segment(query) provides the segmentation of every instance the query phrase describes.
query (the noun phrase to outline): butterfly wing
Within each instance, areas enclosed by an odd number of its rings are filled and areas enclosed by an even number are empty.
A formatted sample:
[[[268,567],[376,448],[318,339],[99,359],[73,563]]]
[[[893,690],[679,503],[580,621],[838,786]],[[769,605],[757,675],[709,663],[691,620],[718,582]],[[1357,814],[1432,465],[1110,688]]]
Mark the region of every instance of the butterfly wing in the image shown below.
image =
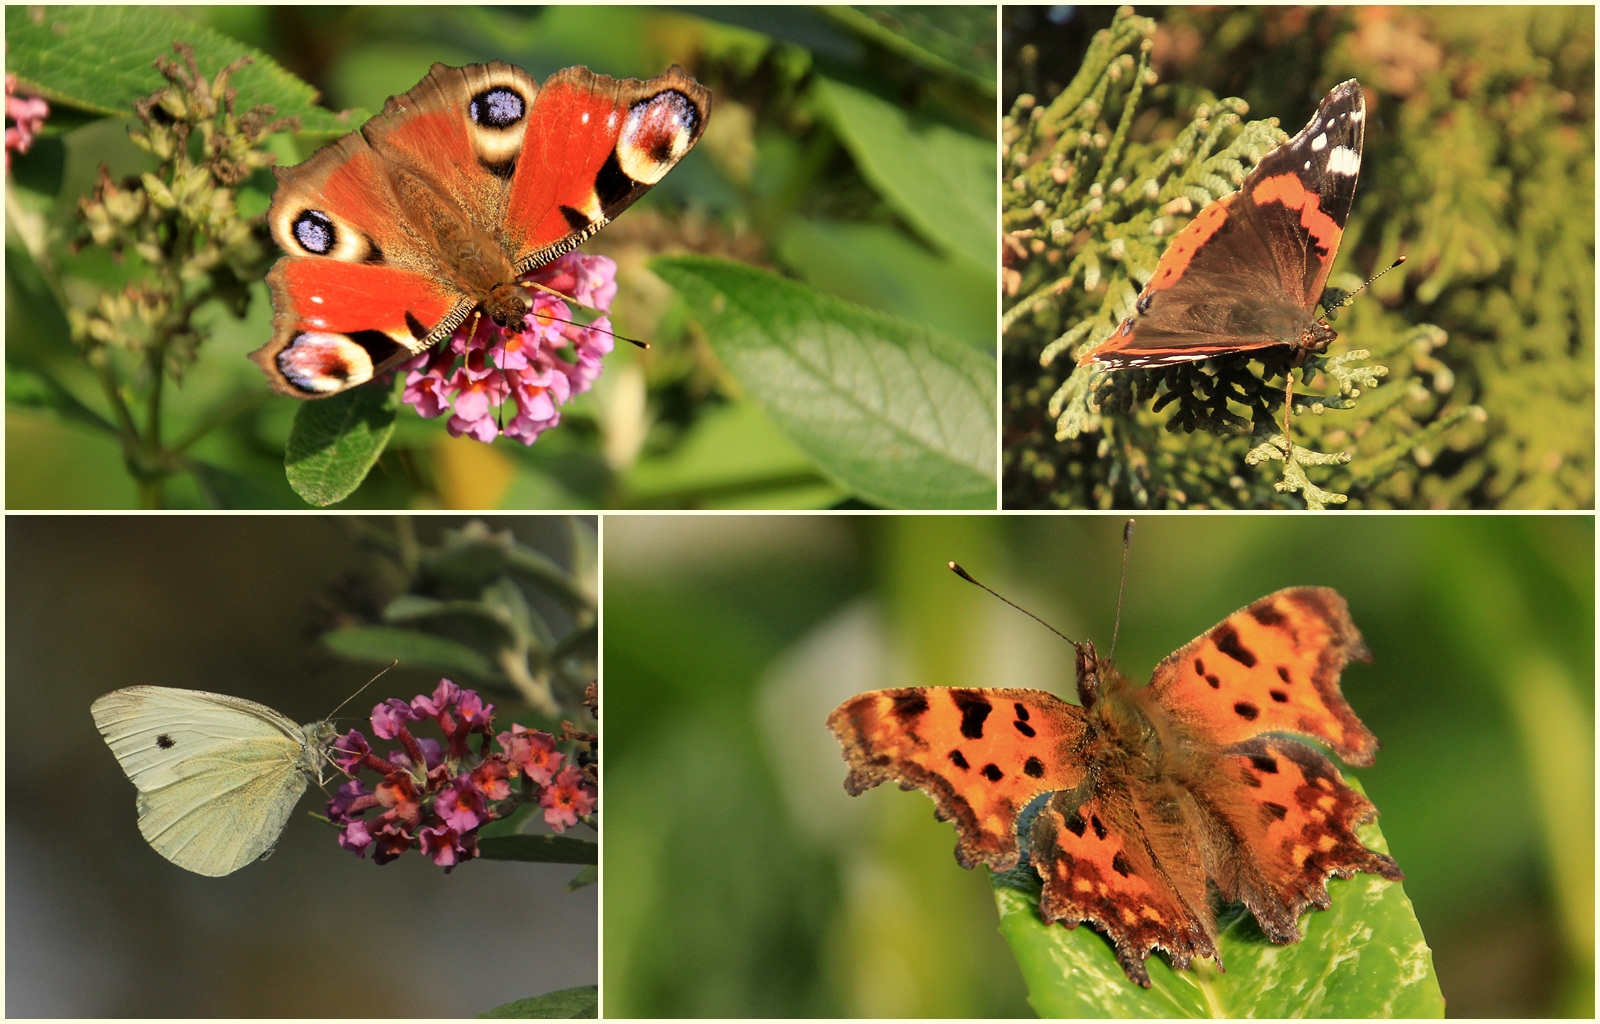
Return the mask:
[[[939,819],[954,821],[958,835],[957,858],[965,868],[982,862],[999,871],[1014,867],[1019,857],[1015,819],[1039,793],[1072,788],[1082,781],[1084,770],[1079,744],[1085,733],[1083,709],[1044,691],[1023,689],[902,688],[864,692],[844,702],[829,716],[828,724],[839,740],[850,769],[844,786],[853,796],[892,779],[904,789],[920,788],[934,798]]]
[[[1344,700],[1338,681],[1347,661],[1370,657],[1342,596],[1329,588],[1303,587],[1277,591],[1241,610],[1158,665],[1149,690],[1152,699],[1188,730],[1219,749],[1216,762],[1190,780],[1189,791],[1201,810],[1199,833],[1207,848],[1212,877],[1224,899],[1244,901],[1270,939],[1284,944],[1301,938],[1295,919],[1308,907],[1329,907],[1326,879],[1365,871],[1393,880],[1403,877],[1393,859],[1363,847],[1354,828],[1376,815],[1371,803],[1347,784],[1327,758],[1299,741],[1265,734],[1288,733],[1319,739],[1352,765],[1371,765],[1378,743]]]
[[[534,104],[509,189],[503,227],[509,251],[521,273],[549,262],[600,230],[653,186],[692,148],[702,134],[710,116],[711,93],[676,66],[649,81],[611,79],[581,67],[565,69],[547,79]]]
[[[1359,871],[1398,881],[1404,877],[1394,859],[1364,847],[1354,828],[1377,815],[1372,803],[1347,784],[1329,760],[1297,740],[1263,738],[1237,744],[1225,751],[1219,768],[1194,794],[1207,806],[1211,821],[1206,840],[1213,850],[1226,850],[1228,855],[1214,856],[1214,880],[1223,899],[1243,901],[1271,940],[1283,944],[1301,939],[1297,918],[1308,906],[1326,910],[1331,904],[1325,883],[1330,876],[1349,878]]]
[[[1135,310],[1107,340],[1080,356],[1079,365],[1102,362],[1118,367],[1150,367],[1299,342],[1321,297],[1353,200],[1364,135],[1364,93],[1353,79],[1335,88],[1324,98],[1313,118],[1298,134],[1262,158],[1236,192],[1209,205],[1173,239],[1135,303]]]
[[[1371,657],[1341,595],[1329,588],[1299,587],[1279,591],[1250,604],[1164,660],[1155,670],[1150,689],[1158,704],[1201,738],[1223,747],[1273,732],[1294,733],[1323,741],[1350,765],[1371,765],[1377,748],[1377,738],[1362,724],[1341,694],[1340,675],[1350,659],[1367,660]]]
[[[180,867],[209,876],[225,875],[269,854],[307,784],[306,772],[311,766],[304,729],[274,710],[241,698],[184,689],[142,686],[115,691],[98,698],[91,707],[95,722],[122,768],[138,789],[139,829],[153,848]]]
[[[654,185],[697,141],[709,116],[710,93],[676,67],[649,82],[610,79],[577,67],[558,72],[541,87],[523,70],[498,61],[458,68],[437,64],[411,92],[389,99],[379,116],[298,166],[277,171],[280,183],[268,219],[275,239],[288,255],[268,276],[276,312],[273,341],[252,355],[277,391],[297,398],[326,397],[364,382],[445,339],[492,290],[578,246]]]
[[[1144,961],[1156,947],[1168,952],[1176,968],[1185,969],[1192,957],[1216,957],[1214,920],[1207,902],[1206,867],[1199,848],[1187,841],[1195,814],[1183,794],[1174,792],[1157,801],[1129,787],[1097,786],[1093,794],[1056,793],[1035,820],[1030,835],[1030,857],[1043,882],[1039,913],[1048,924],[1060,921],[1071,927],[1087,921],[1106,934],[1129,978],[1146,987],[1151,985]]]
[[[300,398],[326,397],[362,383],[437,343],[465,318],[473,306],[427,243],[426,227],[415,224],[403,196],[426,188],[425,179],[398,173],[383,151],[369,143],[365,127],[322,149],[298,166],[276,169],[279,184],[267,217],[273,238],[287,255],[276,263],[267,277],[275,311],[273,340],[251,354],[277,392]]]

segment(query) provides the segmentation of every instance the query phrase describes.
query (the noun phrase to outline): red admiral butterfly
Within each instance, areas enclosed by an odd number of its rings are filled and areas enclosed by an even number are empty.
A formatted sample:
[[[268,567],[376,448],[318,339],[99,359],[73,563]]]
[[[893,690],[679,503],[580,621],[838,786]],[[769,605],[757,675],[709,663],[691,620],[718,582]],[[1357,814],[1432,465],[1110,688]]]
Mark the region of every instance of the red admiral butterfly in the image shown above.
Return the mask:
[[[1289,346],[1299,364],[1308,354],[1321,354],[1338,335],[1313,312],[1322,297],[1353,200],[1361,159],[1365,114],[1364,93],[1352,79],[1330,90],[1306,128],[1258,162],[1238,191],[1209,205],[1175,237],[1135,302],[1135,310],[1108,339],[1081,355],[1079,365],[1101,362],[1114,368],[1151,367],[1276,346]]]

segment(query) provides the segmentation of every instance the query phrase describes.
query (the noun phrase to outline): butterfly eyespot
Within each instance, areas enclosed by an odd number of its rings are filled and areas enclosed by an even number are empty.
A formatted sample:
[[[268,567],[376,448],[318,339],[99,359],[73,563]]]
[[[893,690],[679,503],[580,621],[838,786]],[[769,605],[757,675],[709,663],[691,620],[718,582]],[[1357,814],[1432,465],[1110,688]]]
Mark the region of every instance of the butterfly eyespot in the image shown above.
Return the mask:
[[[699,133],[701,116],[694,104],[683,93],[668,89],[636,104],[629,111],[615,150],[620,169],[630,180],[653,186],[682,157]]]
[[[164,750],[172,748],[175,744],[171,737],[166,734],[162,734],[157,737],[156,742],[157,746]]]
[[[468,111],[473,123],[485,128],[504,129],[512,127],[522,120],[526,113],[527,105],[522,96],[512,89],[502,86],[497,86],[475,95],[470,101]]]
[[[369,349],[355,336],[330,333],[305,332],[296,336],[276,358],[278,368],[293,386],[308,394],[331,393],[366,381],[373,376],[375,362]],[[376,334],[392,348],[397,347],[393,341],[379,332],[358,332],[362,335]]]
[[[319,211],[313,210],[304,210],[293,220],[291,228],[295,239],[306,251],[319,255],[328,255],[334,248],[338,240],[338,233],[331,219]]]

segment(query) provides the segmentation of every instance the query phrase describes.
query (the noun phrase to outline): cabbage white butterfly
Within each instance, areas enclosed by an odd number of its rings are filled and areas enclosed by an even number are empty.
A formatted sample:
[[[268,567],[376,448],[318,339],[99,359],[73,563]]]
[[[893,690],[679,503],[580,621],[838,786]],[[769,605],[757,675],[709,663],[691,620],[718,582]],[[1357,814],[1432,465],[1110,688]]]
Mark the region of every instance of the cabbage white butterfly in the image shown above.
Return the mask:
[[[139,831],[157,852],[180,867],[207,876],[224,876],[270,854],[313,774],[322,783],[322,766],[337,735],[331,720],[300,726],[271,708],[242,698],[200,691],[152,686],[133,686],[102,695],[90,706],[96,724],[122,768],[136,787]]]

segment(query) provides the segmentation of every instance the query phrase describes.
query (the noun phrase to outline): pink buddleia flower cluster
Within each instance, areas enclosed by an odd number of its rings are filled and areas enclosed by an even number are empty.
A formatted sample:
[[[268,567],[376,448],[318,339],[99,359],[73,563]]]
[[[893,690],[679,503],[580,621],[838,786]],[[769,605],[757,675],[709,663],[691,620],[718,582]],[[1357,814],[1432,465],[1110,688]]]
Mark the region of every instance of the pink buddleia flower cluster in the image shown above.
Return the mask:
[[[16,79],[14,75],[8,73],[4,75],[5,95],[5,151],[6,169],[9,173],[11,153],[15,152],[24,153],[28,152],[36,135],[42,128],[49,111],[48,103],[43,98],[19,96],[15,94]]]
[[[586,327],[573,324],[573,310],[553,290],[583,306],[607,312],[616,294],[616,262],[603,256],[571,252],[519,279],[544,287],[529,290],[532,304],[519,329],[501,328],[484,317],[471,317],[445,342],[399,366],[406,375],[402,399],[426,419],[452,413],[446,427],[452,436],[468,436],[487,444],[502,434],[528,445],[560,421],[559,408],[574,395],[586,392],[601,373],[601,359],[613,349],[609,318],[603,314]]]
[[[341,828],[338,844],[364,858],[370,848],[376,863],[385,864],[414,847],[447,871],[477,856],[477,831],[485,823],[507,817],[521,804],[532,802],[543,808],[544,821],[558,833],[594,813],[596,792],[579,768],[566,765],[553,735],[514,724],[508,732],[492,733],[494,707],[448,680],[442,680],[434,692],[406,702],[392,698],[372,709],[371,728],[379,739],[400,741],[401,748],[381,757],[373,752],[364,734],[354,729],[336,741],[329,755],[351,778],[327,804],[328,818]],[[409,724],[432,719],[439,727],[445,742],[414,736]],[[383,777],[370,791],[357,772],[371,770]],[[476,753],[469,741],[479,735]]]

